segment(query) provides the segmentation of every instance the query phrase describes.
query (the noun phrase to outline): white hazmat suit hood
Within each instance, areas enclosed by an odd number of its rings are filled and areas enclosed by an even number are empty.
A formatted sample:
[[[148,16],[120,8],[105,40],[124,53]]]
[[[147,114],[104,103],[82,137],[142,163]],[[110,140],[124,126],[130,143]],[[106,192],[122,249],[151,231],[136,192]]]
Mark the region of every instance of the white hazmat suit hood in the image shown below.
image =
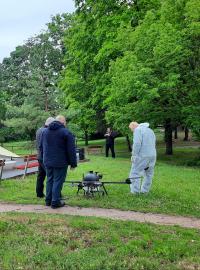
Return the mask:
[[[143,123],[139,124],[139,127],[149,127],[150,126],[149,123]]]
[[[149,123],[142,123],[134,130],[133,143],[133,153],[132,151],[133,156],[144,157],[149,157],[156,156],[156,147],[155,149],[156,138],[154,133],[149,127]]]

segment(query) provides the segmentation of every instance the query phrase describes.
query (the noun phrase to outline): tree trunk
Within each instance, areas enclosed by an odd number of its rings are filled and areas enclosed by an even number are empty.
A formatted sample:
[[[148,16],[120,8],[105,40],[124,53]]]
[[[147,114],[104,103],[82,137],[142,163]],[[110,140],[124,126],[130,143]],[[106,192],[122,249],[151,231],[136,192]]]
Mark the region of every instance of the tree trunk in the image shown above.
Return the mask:
[[[133,151],[132,150],[132,148],[130,140],[129,135],[126,135],[126,139],[129,152]]]
[[[166,151],[166,155],[172,155],[173,153],[172,135],[172,130],[171,119],[167,119],[165,122],[165,135]]]
[[[88,139],[89,141],[88,131],[85,131],[85,146],[88,146]]]
[[[186,126],[184,130],[185,132],[185,134],[184,141],[188,141],[189,139],[189,130]]]
[[[48,112],[48,97],[47,90],[45,90],[45,111]]]
[[[178,139],[178,129],[176,125],[174,132],[174,139]]]

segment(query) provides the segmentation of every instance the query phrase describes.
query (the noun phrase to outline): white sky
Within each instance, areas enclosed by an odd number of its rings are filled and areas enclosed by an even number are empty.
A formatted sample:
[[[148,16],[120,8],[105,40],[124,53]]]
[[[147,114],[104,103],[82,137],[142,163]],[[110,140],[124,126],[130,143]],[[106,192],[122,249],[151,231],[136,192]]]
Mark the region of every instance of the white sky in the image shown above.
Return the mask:
[[[46,28],[45,24],[51,21],[51,16],[60,13],[72,13],[75,9],[73,0],[0,0],[0,62],[2,62],[3,58],[9,56],[10,52],[14,50],[16,46],[21,45],[25,42],[24,41],[33,36],[40,33],[41,30]]]

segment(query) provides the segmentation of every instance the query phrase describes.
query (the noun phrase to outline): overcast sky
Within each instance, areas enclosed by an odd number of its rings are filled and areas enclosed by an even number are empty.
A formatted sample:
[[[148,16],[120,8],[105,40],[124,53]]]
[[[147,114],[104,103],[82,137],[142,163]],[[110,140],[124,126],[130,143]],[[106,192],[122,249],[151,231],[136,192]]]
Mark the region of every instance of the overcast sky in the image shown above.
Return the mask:
[[[72,13],[75,9],[73,0],[0,0],[0,62],[2,62],[3,58],[9,56],[10,52],[14,50],[16,46],[21,45],[25,42],[24,41],[36,34],[39,34],[42,29],[45,29],[45,24],[51,21],[51,15],[55,15],[58,13]]]

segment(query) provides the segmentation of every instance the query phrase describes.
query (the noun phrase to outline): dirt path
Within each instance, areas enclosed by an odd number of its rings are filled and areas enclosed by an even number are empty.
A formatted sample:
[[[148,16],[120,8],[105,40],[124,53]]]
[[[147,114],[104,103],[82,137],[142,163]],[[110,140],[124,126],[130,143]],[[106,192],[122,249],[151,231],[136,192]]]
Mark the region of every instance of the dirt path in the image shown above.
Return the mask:
[[[62,214],[80,216],[92,216],[112,219],[117,220],[137,221],[137,222],[157,224],[162,225],[177,225],[181,227],[188,228],[193,228],[200,229],[200,219],[194,218],[185,217],[177,216],[173,216],[161,214],[144,213],[131,211],[125,211],[114,209],[92,208],[88,208],[76,207],[66,206],[62,208],[56,209],[52,209],[48,207],[41,205],[28,205],[14,204],[0,203],[0,213],[13,212],[45,213],[52,214]]]

